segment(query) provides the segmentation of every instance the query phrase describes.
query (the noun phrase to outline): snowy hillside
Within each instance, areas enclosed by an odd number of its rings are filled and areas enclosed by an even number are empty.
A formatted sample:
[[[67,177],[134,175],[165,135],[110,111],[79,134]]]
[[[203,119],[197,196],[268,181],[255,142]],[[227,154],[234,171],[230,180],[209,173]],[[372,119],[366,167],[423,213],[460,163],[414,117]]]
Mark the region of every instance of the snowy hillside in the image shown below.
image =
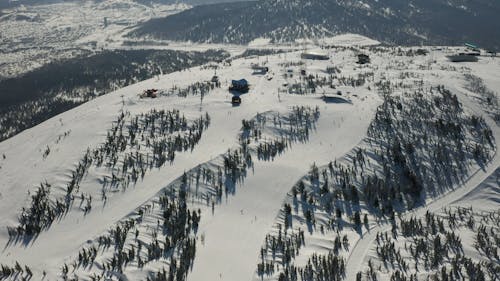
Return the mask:
[[[149,79],[99,97],[59,115],[0,143],[0,280],[180,280],[428,280],[499,280],[499,204],[498,181],[500,132],[498,103],[500,59],[482,55],[476,63],[452,63],[445,57],[460,50],[452,47],[383,47],[371,40],[353,34],[322,40],[323,50],[311,43],[298,44],[275,54],[229,59]],[[249,93],[229,92],[231,79],[248,79]],[[325,54],[329,60],[301,59],[302,47]],[[359,53],[370,55],[371,63],[357,64]],[[141,95],[147,89],[156,89],[156,99]],[[230,103],[233,96],[241,97],[241,105]],[[256,65],[268,68],[268,72],[257,70]],[[266,42],[255,42],[263,50]]]

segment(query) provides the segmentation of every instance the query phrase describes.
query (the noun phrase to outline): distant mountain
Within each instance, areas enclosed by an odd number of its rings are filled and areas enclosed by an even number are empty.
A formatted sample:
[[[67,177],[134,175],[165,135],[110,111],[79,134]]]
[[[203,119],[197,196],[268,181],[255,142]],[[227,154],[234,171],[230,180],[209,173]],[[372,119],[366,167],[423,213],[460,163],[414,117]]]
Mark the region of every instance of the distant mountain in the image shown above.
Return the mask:
[[[2,0],[4,1],[0,1],[0,16],[2,13],[1,9],[6,9],[16,7],[22,5],[31,5],[44,4],[48,4],[60,2],[63,2],[63,0],[18,0],[14,1],[8,0]]]
[[[0,0],[0,10],[3,9],[13,8],[22,5],[38,5],[51,4],[65,2],[84,2],[81,0],[13,0]],[[157,3],[168,4],[182,3],[194,5],[208,4],[228,2],[244,1],[246,0],[131,0],[131,1],[148,5]],[[95,0],[92,2],[103,2],[108,0]],[[1,10],[0,13],[1,16]]]
[[[402,44],[436,44],[451,45],[472,42],[486,48],[500,50],[500,22],[497,17],[500,12],[500,2],[484,0],[414,0],[407,1],[377,0],[356,1],[352,0],[311,0],[307,1],[291,0],[263,0],[249,2],[223,3],[199,6],[165,18],[153,19],[143,24],[129,35],[138,37],[147,36],[164,39],[177,40],[189,40],[199,42],[247,43],[258,37],[266,37],[274,41],[289,41],[306,37],[310,38],[347,32],[361,34],[387,43]]]

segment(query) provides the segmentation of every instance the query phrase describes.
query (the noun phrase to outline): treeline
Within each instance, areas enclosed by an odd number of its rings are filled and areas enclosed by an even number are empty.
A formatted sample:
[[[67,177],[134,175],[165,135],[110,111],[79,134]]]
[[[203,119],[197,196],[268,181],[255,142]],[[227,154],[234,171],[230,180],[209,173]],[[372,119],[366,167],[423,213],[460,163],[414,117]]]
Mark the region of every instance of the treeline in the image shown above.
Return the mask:
[[[71,209],[75,200],[79,199],[80,203],[78,208],[85,213],[91,211],[93,196],[80,190],[80,185],[91,166],[104,168],[104,175],[102,180],[101,201],[107,201],[107,192],[119,189],[126,190],[130,183],[135,184],[139,179],[143,179],[147,171],[161,167],[167,162],[171,163],[174,161],[176,152],[191,151],[201,138],[203,132],[210,124],[210,116],[206,114],[193,121],[189,121],[177,110],[154,110],[131,117],[129,112],[122,112],[107,133],[105,142],[94,149],[88,149],[71,173],[71,178],[66,185],[64,196],[55,195],[51,197],[51,185],[46,182],[41,184],[31,197],[30,208],[22,208],[18,227],[8,227],[9,238],[17,240],[25,235],[29,236],[36,235],[44,229],[49,228],[53,221],[65,214]]]
[[[289,268],[285,268],[278,276],[278,281],[310,281],[314,280],[327,281],[340,281],[344,279],[345,273],[345,259],[331,253],[325,255],[321,255],[314,253],[308,260],[306,265],[303,267],[298,267],[293,265]]]
[[[14,265],[15,266],[10,266],[2,264],[0,266],[1,267],[0,272],[0,280],[8,279],[17,280],[29,280],[33,277],[33,273],[30,267],[26,265],[22,266],[19,262],[16,261]]]
[[[172,88],[160,91],[160,95],[165,96],[176,96],[181,97],[196,96],[200,96],[201,100],[203,100],[204,96],[216,88],[220,88],[221,86],[220,82],[212,82],[208,81],[206,82],[196,82],[185,87],[181,88],[175,85]]]
[[[360,49],[367,49],[371,52],[378,54],[386,54],[392,56],[409,57],[422,56],[426,56],[429,54],[429,50],[425,48],[402,47],[400,46],[379,46],[376,45],[372,46],[363,47]],[[352,49],[357,52],[357,49],[352,47],[346,47]]]
[[[498,94],[487,88],[484,82],[481,78],[471,74],[466,73],[464,76],[465,80],[467,81],[466,88],[474,94],[475,94],[474,98],[479,100],[480,103],[485,107],[488,112],[496,122],[498,124],[500,124],[500,104],[498,98]]]
[[[294,266],[293,260],[299,255],[301,247],[305,246],[305,231],[299,228],[297,231],[288,231],[288,227],[277,224],[277,235],[266,235],[264,245],[260,251],[260,261],[257,266],[257,273],[261,278],[277,275],[278,280],[283,281],[296,281],[300,280],[304,281],[315,280],[328,281],[326,280],[338,281],[342,280],[345,273],[345,259],[339,256],[338,252],[341,247],[348,249],[349,242],[346,235],[342,238],[343,243],[338,235],[336,238],[333,251],[322,255],[314,254],[308,259],[307,264],[303,267]],[[289,215],[289,212],[285,211],[285,215]]]
[[[285,53],[289,52],[288,50],[280,49],[254,49],[250,48],[245,50],[242,54],[234,56],[230,59],[234,60],[242,58],[246,58],[256,56],[258,57],[267,56]]]
[[[83,101],[67,99],[62,97],[57,96],[55,97],[41,97],[34,101],[28,101],[18,105],[10,106],[6,108],[0,108],[0,141],[2,141],[13,136],[26,129],[34,126],[50,118],[73,108],[83,103],[81,102]]]
[[[276,271],[279,271],[279,264],[284,268],[290,268],[291,262],[299,252],[301,247],[305,245],[304,231],[299,228],[297,232],[290,232],[280,224],[278,224],[278,231],[277,235],[266,235],[263,248],[261,248],[260,253],[261,262],[257,265],[257,273],[261,276],[265,275],[272,276],[275,272],[274,266],[276,263]],[[268,261],[268,256],[272,257],[272,260]]]
[[[374,72],[365,72],[359,73],[354,76],[345,76],[340,74],[341,70],[336,67],[328,66],[325,71],[329,75],[325,76],[314,74],[316,75],[308,74],[299,76],[299,80],[286,86],[285,92],[289,94],[305,95],[314,94],[321,88],[326,87],[334,89],[338,86],[343,86],[360,87],[374,80]],[[292,79],[294,75],[293,73],[285,73],[285,76]]]
[[[376,251],[378,258],[376,262],[370,261],[366,270],[358,273],[358,280],[378,280],[378,274],[385,273],[390,274],[390,280],[399,281],[420,280],[417,276],[426,276],[428,280],[444,281],[459,280],[497,280],[500,276],[500,267],[498,263],[498,247],[500,243],[498,232],[498,223],[500,219],[500,215],[497,211],[479,213],[470,208],[454,207],[444,209],[438,214],[427,212],[423,218],[414,217],[394,219],[390,231],[378,232],[376,236]],[[476,233],[474,239],[474,246],[479,253],[485,254],[486,260],[476,261],[468,257],[465,252],[460,235],[465,229]]]
[[[185,280],[195,254],[198,224],[203,215],[200,210],[187,210],[187,203],[194,204],[211,208],[214,214],[216,205],[222,203],[223,198],[235,193],[238,184],[246,178],[248,170],[253,168],[253,163],[256,152],[250,149],[246,142],[242,142],[237,148],[230,149],[220,156],[206,163],[201,164],[185,173],[165,188],[159,195],[140,207],[134,215],[124,220],[105,234],[95,240],[92,246],[81,250],[78,256],[62,274],[69,277],[68,272],[74,272],[75,278],[86,274],[87,269],[95,265],[102,269],[101,273],[92,275],[92,280],[104,280],[117,273],[126,275],[125,268],[131,266],[144,270],[147,280]],[[275,120],[277,127],[280,120],[294,120],[295,128],[305,131],[306,119],[311,122],[320,115],[318,109],[313,109],[306,107],[293,107],[289,114],[281,115]],[[259,114],[254,118],[244,123],[254,123],[263,122],[263,114]],[[152,270],[146,266],[153,263],[161,265],[159,270]],[[256,145],[265,139],[258,138],[250,141]],[[279,135],[268,134],[268,138],[279,138]],[[272,128],[274,123],[268,120],[267,127]],[[243,125],[242,132],[246,131]],[[297,138],[289,141],[298,141]]]
[[[242,131],[239,137],[240,144],[244,147],[248,147],[256,152],[259,160],[272,160],[278,155],[282,153],[294,142],[300,142],[304,143],[308,141],[311,130],[315,130],[315,124],[319,117],[319,107],[313,108],[302,106],[293,106],[288,114],[284,116],[276,112],[267,112],[262,114],[258,113],[252,120],[242,120]]]
[[[18,77],[0,81],[0,91],[2,95],[0,99],[0,141],[10,137],[25,129],[32,127],[54,116],[99,96],[134,83],[159,75],[177,71],[214,61],[220,61],[230,56],[227,52],[220,50],[208,50],[204,52],[188,52],[169,50],[116,50],[107,51],[86,57],[73,58],[52,63]]]
[[[394,218],[396,212],[403,212],[425,203],[425,198],[437,196],[450,190],[462,182],[470,172],[472,166],[482,166],[490,160],[495,150],[494,141],[491,131],[481,117],[466,114],[456,96],[442,86],[424,89],[422,81],[414,80],[413,84],[382,82],[375,83],[379,92],[384,99],[368,129],[367,136],[359,146],[351,151],[342,161],[332,161],[321,168],[313,164],[308,174],[294,185],[280,213],[279,221],[292,230],[297,232],[294,221],[305,222],[310,233],[317,231],[322,233],[326,231],[339,232],[346,226],[350,226],[355,231],[361,234],[363,225],[367,228],[371,216]],[[408,268],[390,242],[379,249],[382,256],[400,263],[400,268]],[[410,89],[417,88],[413,93],[395,94],[398,89]],[[456,239],[451,232],[449,240]],[[454,248],[458,248],[459,243],[455,241]]]
[[[195,236],[201,216],[201,210],[191,210],[187,208],[187,201],[186,182],[182,179],[180,185],[172,186],[164,191],[153,201],[153,205],[147,205],[138,209],[133,216],[123,221],[113,228],[106,234],[99,236],[94,245],[80,250],[77,258],[70,265],[64,264],[60,273],[64,280],[73,279],[67,274],[78,269],[85,270],[92,267],[95,262],[102,269],[100,274],[94,273],[90,276],[91,280],[106,280],[115,274],[115,272],[122,274],[126,266],[133,265],[141,269],[150,263],[160,261],[166,263],[168,267],[148,276],[146,280],[185,280],[194,259],[196,250],[196,241]],[[156,217],[156,225],[149,230],[141,228],[141,224],[147,219],[147,215],[154,212],[160,215]],[[109,250],[112,252],[111,258],[97,259],[99,254]]]
[[[492,132],[481,117],[466,114],[456,96],[442,86],[438,86],[425,90],[421,89],[409,95],[399,97],[384,93],[384,103],[377,111],[375,117],[368,130],[368,142],[371,152],[376,156],[372,158],[383,168],[383,173],[371,175],[365,180],[362,189],[365,200],[377,209],[390,210],[392,205],[398,201],[411,209],[425,197],[443,193],[460,183],[469,172],[469,166],[475,164],[480,166],[489,161],[495,149]],[[382,93],[392,91],[387,84],[382,83],[377,85]]]

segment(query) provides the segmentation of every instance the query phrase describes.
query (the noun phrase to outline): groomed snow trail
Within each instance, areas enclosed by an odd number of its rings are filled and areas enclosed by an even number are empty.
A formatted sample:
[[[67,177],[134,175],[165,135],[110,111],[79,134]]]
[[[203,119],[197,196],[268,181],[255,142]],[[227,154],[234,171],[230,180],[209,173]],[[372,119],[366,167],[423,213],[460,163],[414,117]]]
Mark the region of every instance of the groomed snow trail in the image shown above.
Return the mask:
[[[292,187],[309,169],[315,160],[317,165],[322,165],[348,152],[363,138],[376,106],[372,101],[364,101],[363,105],[369,109],[364,111],[359,105],[342,105],[327,109],[320,107],[321,113],[316,132],[311,134],[310,142],[302,144],[293,144],[291,148],[272,162],[256,161],[254,172],[250,171],[249,175],[242,185],[238,187],[235,196],[231,196],[220,206],[215,208],[215,215],[205,214],[200,225],[199,233],[204,236],[204,243],[198,243],[196,256],[192,272],[188,274],[188,280],[192,281],[239,280],[250,280],[255,273],[259,250],[280,209],[286,194],[290,191]]]

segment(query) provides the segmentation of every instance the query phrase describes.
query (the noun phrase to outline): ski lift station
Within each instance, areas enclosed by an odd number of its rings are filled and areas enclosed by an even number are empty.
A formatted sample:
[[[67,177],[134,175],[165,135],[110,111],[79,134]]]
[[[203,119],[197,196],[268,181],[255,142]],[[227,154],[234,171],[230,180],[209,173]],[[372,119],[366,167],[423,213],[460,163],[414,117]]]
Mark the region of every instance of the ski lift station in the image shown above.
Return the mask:
[[[266,66],[258,64],[253,63],[252,62],[251,67],[254,72],[255,73],[259,73],[266,74],[269,70],[270,69]]]

